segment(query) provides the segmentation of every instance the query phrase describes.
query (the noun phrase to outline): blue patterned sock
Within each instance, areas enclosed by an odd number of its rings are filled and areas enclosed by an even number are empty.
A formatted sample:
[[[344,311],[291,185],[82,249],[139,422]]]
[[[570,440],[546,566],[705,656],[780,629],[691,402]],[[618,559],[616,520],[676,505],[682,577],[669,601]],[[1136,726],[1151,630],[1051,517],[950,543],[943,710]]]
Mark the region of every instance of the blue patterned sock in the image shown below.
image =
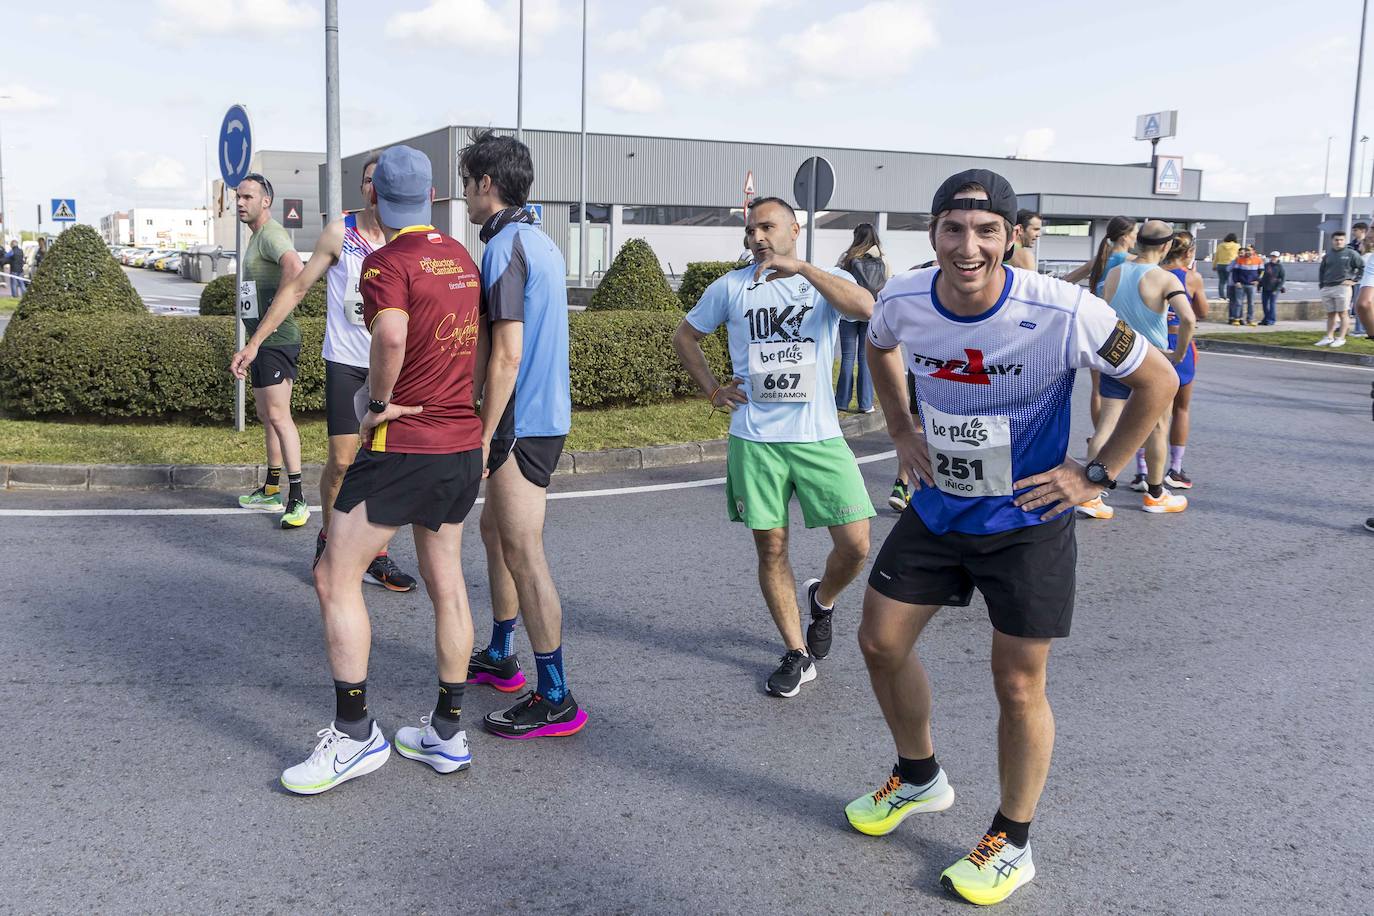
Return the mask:
[[[563,670],[561,646],[548,653],[534,653],[537,669],[537,692],[552,703],[560,703],[568,693],[566,680]]]
[[[507,621],[493,621],[492,637],[487,652],[488,656],[495,661],[503,660],[514,654],[514,635],[518,618],[513,618]]]

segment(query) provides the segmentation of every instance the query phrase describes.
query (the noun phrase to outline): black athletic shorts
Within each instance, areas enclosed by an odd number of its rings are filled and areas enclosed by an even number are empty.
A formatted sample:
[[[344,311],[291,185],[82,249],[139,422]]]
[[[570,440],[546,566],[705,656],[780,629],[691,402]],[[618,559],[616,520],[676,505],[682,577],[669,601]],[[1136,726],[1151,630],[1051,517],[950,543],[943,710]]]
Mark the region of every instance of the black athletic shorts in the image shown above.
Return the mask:
[[[367,383],[368,368],[325,360],[325,404],[328,436],[355,435],[359,433],[360,425],[355,404],[355,395]]]
[[[442,525],[462,523],[475,503],[482,479],[481,448],[446,454],[419,454],[384,452],[361,449],[346,473],[334,505],[335,510],[347,512],[366,500],[367,517],[372,523],[391,527],[418,524],[437,532]]]
[[[530,437],[517,439],[501,438],[493,439],[488,460],[488,471],[494,474],[506,461],[513,454],[523,476],[530,482],[542,488],[547,488],[558,463],[566,437],[562,436]]]
[[[969,604],[975,587],[984,595],[993,627],[1006,635],[1033,638],[1061,638],[1069,635],[1074,602],[1077,553],[1073,510],[1047,523],[995,534],[975,535],[953,532],[938,536],[931,533],[913,508],[906,509],[879,551],[869,578],[869,585],[885,596],[904,603],[964,607]]]
[[[250,368],[250,382],[252,388],[257,389],[270,387],[296,378],[300,348],[300,344],[286,345],[261,346]]]

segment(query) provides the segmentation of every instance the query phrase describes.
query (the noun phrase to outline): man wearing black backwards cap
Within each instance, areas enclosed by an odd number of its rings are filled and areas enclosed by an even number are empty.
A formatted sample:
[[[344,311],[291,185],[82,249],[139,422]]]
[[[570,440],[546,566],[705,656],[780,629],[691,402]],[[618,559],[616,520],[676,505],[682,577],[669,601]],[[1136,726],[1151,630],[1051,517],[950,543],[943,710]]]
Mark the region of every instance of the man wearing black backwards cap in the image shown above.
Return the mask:
[[[891,531],[872,568],[859,635],[873,687],[895,742],[899,759],[888,782],[845,808],[850,824],[867,835],[886,835],[912,812],[944,810],[953,803],[954,791],[935,759],[930,726],[931,690],[914,646],[923,628],[941,606],[967,606],[976,587],[985,596],[993,628],[991,664],[999,708],[998,747],[1001,802],[987,834],[940,878],[944,888],[978,904],[998,903],[1034,876],[1028,829],[1048,772],[1055,726],[1044,688],[1051,639],[1068,635],[1073,606],[1075,573],[1074,505],[1111,484],[1174,395],[1178,379],[1167,359],[1120,322],[1107,304],[1076,286],[1003,264],[1016,215],[1016,197],[1007,180],[988,170],[970,170],[951,177],[935,192],[930,233],[939,265],[893,278],[879,295],[869,332],[868,353],[876,389],[900,460],[912,473],[914,490],[909,508]],[[1118,378],[1134,391],[1116,432],[1086,468],[1066,458],[1074,373],[1084,367]],[[901,345],[916,383],[921,429],[908,412]]]
[[[363,572],[401,525],[412,525],[421,573],[434,607],[438,699],[432,715],[395,733],[396,750],[445,774],[469,766],[471,759],[459,719],[474,631],[459,557],[464,520],[476,500],[490,437],[474,407],[473,373],[479,359],[480,285],[476,266],[463,245],[430,226],[431,164],[425,155],[404,145],[384,150],[377,163],[369,193],[388,243],[364,258],[359,286],[366,325],[372,334],[368,378],[370,400],[359,430],[364,445],[346,473],[333,509],[329,538],[314,575],[336,695],[336,713],[308,760],[282,773],[282,786],[298,794],[316,794],[382,766],[392,748],[368,710],[365,694],[371,631],[361,588]],[[499,418],[505,404],[494,404],[494,417]]]

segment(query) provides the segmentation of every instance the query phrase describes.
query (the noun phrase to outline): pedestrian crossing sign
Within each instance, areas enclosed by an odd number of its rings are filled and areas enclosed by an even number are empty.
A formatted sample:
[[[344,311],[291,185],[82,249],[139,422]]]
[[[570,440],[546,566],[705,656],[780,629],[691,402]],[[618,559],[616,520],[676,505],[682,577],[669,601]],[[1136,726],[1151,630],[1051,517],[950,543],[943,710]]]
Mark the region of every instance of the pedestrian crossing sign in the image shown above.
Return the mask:
[[[51,220],[61,222],[72,222],[76,221],[76,207],[74,199],[51,199]]]

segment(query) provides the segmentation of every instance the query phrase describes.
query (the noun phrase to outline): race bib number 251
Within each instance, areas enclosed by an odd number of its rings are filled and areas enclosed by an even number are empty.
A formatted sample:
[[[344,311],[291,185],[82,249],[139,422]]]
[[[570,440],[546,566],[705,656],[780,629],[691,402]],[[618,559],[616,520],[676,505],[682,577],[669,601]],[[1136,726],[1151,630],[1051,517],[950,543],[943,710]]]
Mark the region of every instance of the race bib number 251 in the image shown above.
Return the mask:
[[[1013,496],[1011,453],[1010,418],[1006,416],[963,416],[946,414],[927,405],[922,405],[923,423],[936,486],[945,492],[966,497]]]

